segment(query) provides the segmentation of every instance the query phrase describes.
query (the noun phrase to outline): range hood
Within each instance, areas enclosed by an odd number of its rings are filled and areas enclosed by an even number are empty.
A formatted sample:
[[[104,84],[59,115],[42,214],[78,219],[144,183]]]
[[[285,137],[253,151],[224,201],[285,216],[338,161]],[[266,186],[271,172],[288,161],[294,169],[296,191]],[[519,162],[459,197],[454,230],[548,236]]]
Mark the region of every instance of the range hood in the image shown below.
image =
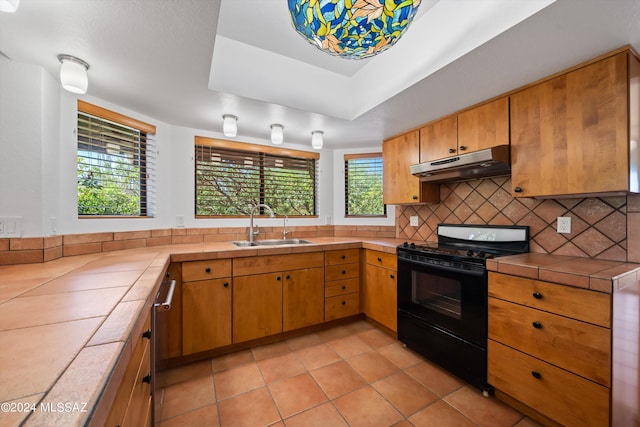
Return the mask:
[[[410,166],[411,174],[419,177],[421,182],[443,183],[467,180],[486,177],[501,176],[510,174],[510,154],[509,145],[499,145],[494,147],[451,157]]]

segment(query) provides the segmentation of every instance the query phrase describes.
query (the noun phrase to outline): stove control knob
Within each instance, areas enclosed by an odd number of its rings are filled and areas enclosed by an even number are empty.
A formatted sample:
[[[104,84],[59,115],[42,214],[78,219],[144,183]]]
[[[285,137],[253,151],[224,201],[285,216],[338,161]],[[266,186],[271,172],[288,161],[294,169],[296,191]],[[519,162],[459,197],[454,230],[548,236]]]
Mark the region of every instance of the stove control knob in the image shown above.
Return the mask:
[[[480,252],[476,255],[480,258],[486,258],[487,256],[487,254],[483,252]]]
[[[401,245],[405,248],[409,247],[408,241],[407,243],[406,241]]]
[[[412,242],[410,245],[411,248],[415,249],[416,247],[415,243]]]
[[[471,250],[467,250],[466,255],[469,257],[473,256],[473,251]]]

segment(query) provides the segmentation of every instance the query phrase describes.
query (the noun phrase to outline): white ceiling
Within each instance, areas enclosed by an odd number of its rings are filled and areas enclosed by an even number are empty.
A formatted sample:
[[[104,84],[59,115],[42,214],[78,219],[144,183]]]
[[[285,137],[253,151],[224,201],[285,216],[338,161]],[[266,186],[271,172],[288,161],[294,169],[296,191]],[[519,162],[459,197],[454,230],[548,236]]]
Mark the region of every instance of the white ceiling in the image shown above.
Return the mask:
[[[90,64],[88,94],[170,124],[220,132],[223,113],[238,115],[238,139],[245,137],[268,139],[270,123],[285,125],[285,143],[310,144],[311,130],[324,130],[326,147],[339,148],[379,145],[383,139],[629,43],[640,52],[640,0],[423,0],[418,16],[403,38],[389,51],[365,61],[343,60],[320,52],[297,35],[289,23],[285,0],[21,0],[17,13],[0,13],[0,51],[13,60],[41,65],[55,77],[60,69],[56,54],[63,53],[78,56]]]

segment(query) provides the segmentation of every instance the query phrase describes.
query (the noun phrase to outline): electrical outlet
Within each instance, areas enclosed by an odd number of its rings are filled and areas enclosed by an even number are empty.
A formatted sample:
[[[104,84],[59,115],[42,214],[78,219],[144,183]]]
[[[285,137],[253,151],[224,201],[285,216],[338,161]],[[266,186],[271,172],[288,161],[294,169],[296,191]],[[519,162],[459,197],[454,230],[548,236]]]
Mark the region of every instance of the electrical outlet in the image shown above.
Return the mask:
[[[418,216],[410,216],[410,226],[418,227]]]
[[[0,237],[5,237],[14,238],[21,237],[22,217],[0,217]]]
[[[560,233],[571,233],[571,217],[558,217],[557,220],[557,232]]]
[[[176,227],[185,227],[184,218],[184,216],[182,215],[177,215],[176,218]]]

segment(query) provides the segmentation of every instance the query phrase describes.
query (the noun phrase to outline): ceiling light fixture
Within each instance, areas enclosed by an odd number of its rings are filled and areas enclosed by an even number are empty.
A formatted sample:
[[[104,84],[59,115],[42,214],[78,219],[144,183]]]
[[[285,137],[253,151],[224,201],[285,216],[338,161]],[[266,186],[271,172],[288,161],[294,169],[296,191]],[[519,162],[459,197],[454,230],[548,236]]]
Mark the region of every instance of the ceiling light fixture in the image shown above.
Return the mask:
[[[405,0],[400,2],[391,0],[337,0],[324,2],[309,0],[288,0],[288,5],[294,29],[310,43],[329,54],[351,59],[361,59],[373,56],[385,50],[398,41],[413,19],[421,0]]]
[[[61,54],[57,56],[57,57],[61,63],[60,74],[60,80],[63,88],[73,93],[80,94],[86,93],[88,85],[88,81],[87,70],[89,69],[89,65],[84,61],[71,55]]]
[[[16,12],[17,9],[19,5],[20,0],[0,0],[0,11],[5,12],[12,13]]]
[[[237,134],[237,122],[238,118],[235,116],[230,114],[226,114],[222,116],[223,120],[223,132],[226,137],[235,137]]]
[[[310,134],[312,134],[312,138],[311,142],[314,149],[322,149],[323,145],[323,131],[314,131]]]
[[[283,125],[279,124],[272,124],[271,127],[271,142],[276,145],[282,144],[284,139],[283,130],[284,129]]]

